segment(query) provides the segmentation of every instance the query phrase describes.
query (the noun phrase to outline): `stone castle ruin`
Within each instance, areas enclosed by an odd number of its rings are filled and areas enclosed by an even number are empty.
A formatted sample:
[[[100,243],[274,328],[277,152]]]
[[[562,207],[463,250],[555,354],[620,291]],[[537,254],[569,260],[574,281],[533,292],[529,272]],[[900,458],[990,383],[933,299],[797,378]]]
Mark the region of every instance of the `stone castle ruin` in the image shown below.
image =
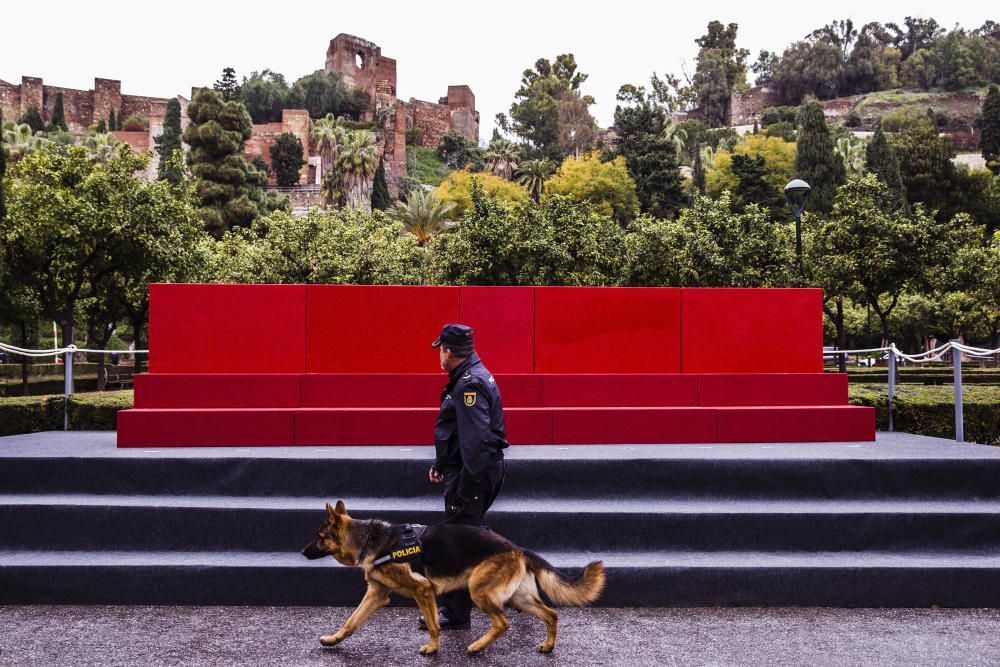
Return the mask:
[[[396,194],[406,176],[406,137],[408,128],[419,129],[417,144],[435,149],[446,131],[454,131],[473,142],[478,142],[480,117],[475,108],[475,97],[468,85],[449,86],[446,95],[435,103],[414,99],[405,102],[397,98],[396,60],[384,56],[376,44],[351,35],[341,34],[331,40],[326,55],[324,71],[338,71],[346,85],[364,90],[371,100],[370,109],[361,120],[377,123],[389,187]],[[111,111],[118,117],[138,116],[148,121],[148,131],[113,131],[113,135],[137,150],[146,151],[155,149],[154,137],[161,135],[168,99],[122,94],[119,80],[95,78],[93,90],[82,90],[45,85],[41,78],[23,76],[19,85],[0,80],[0,106],[5,121],[16,121],[34,104],[46,121],[51,120],[57,95],[62,92],[65,117],[69,131],[79,137],[86,136],[90,126],[108,118]],[[309,142],[310,118],[305,110],[284,109],[281,122],[253,125],[253,136],[245,144],[246,159],[259,155],[269,163],[269,148],[283,131],[295,134],[307,149],[307,165],[301,170],[300,185],[319,184],[321,170],[320,158]],[[182,127],[187,125],[187,98],[176,96],[181,105]],[[157,171],[158,157],[155,152],[145,176],[153,179]]]

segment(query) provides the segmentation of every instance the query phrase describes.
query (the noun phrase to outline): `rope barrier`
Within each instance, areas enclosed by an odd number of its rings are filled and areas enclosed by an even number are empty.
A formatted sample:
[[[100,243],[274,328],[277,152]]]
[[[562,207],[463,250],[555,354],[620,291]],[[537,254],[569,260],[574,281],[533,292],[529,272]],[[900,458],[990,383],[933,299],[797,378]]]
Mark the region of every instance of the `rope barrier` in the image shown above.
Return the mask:
[[[113,350],[101,349],[79,348],[72,344],[66,347],[41,350],[22,348],[4,343],[0,343],[0,351],[4,351],[12,354],[16,354],[21,356],[34,357],[61,356],[68,352],[73,353],[79,352],[109,354],[113,353],[126,354],[148,354],[149,350],[135,350],[125,349]]]

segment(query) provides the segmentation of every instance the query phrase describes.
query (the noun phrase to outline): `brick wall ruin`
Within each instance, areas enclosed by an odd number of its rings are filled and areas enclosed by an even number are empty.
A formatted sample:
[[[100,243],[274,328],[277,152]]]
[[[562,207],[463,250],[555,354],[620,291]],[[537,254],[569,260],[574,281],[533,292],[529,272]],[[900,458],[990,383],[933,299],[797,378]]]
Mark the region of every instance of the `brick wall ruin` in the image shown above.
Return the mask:
[[[276,142],[279,135],[286,132],[293,134],[299,138],[305,152],[309,152],[310,119],[307,110],[283,109],[282,114],[282,121],[268,124],[254,124],[251,137],[244,146],[244,155],[248,161],[259,155],[270,166],[271,160],[269,148]],[[308,184],[309,170],[307,163],[300,170],[300,184]],[[272,172],[269,178],[269,183],[276,184],[276,179]]]
[[[449,86],[447,94],[436,103],[412,99],[408,102],[397,99],[396,61],[383,55],[376,44],[351,35],[341,34],[331,40],[326,56],[325,71],[338,71],[346,84],[366,91],[371,101],[371,110],[362,120],[377,122],[381,128],[380,136],[387,178],[391,189],[396,192],[406,175],[406,129],[413,126],[420,130],[419,144],[428,147],[436,147],[444,133],[450,130],[461,134],[472,142],[479,142],[479,114],[475,107],[475,97],[467,85]]]

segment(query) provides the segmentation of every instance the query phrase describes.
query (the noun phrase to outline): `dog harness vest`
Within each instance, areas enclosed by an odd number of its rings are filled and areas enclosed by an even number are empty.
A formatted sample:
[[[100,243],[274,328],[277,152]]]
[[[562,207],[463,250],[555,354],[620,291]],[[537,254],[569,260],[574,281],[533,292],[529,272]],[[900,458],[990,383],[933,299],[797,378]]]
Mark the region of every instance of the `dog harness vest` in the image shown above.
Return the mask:
[[[374,560],[373,565],[377,567],[389,562],[398,563],[406,563],[422,559],[423,547],[420,539],[427,526],[419,524],[403,524],[401,536],[395,545],[391,548],[389,553]]]

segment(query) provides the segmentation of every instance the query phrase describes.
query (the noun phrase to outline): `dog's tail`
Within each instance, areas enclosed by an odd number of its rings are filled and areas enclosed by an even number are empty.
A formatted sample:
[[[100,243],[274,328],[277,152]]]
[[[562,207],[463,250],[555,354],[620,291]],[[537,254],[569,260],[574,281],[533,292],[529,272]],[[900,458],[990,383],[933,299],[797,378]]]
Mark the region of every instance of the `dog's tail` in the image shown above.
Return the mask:
[[[594,602],[600,595],[605,585],[604,565],[600,560],[589,563],[578,577],[570,578],[535,553],[525,550],[529,571],[534,575],[540,587],[554,604],[565,606],[583,606]]]

